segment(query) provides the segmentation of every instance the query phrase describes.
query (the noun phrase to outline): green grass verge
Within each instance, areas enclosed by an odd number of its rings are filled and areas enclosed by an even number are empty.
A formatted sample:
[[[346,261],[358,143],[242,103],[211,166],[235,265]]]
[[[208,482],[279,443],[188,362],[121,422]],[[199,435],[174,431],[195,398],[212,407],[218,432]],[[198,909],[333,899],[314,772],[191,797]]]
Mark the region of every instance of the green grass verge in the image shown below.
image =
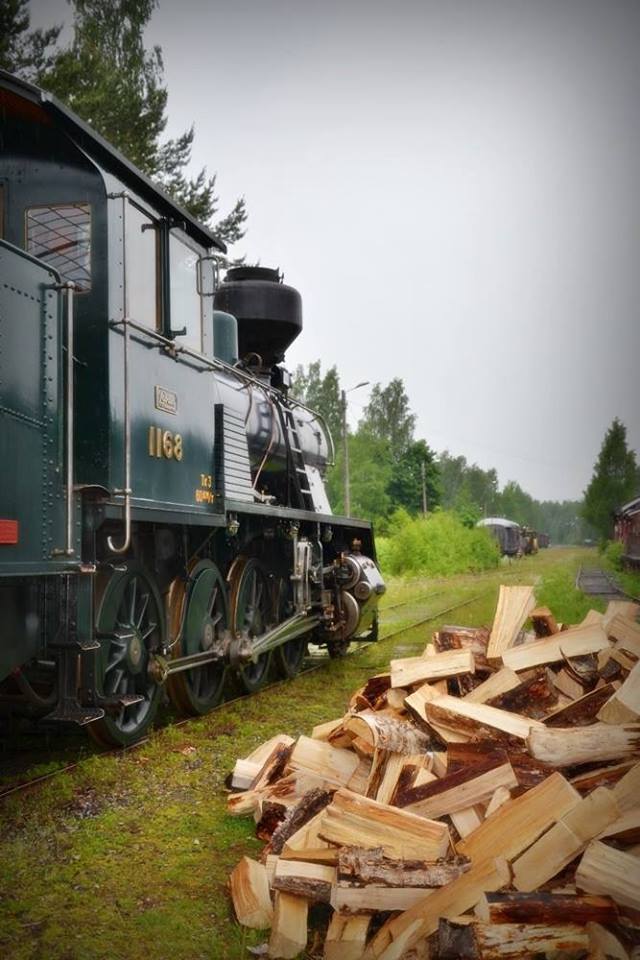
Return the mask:
[[[538,599],[551,607],[559,620],[577,621],[593,604],[573,589],[577,568],[587,554],[580,550],[554,549],[481,575],[466,575],[440,581],[392,580],[382,607],[425,594],[439,594],[388,611],[383,617],[383,636],[434,612],[478,595],[473,603],[402,635],[362,648],[357,655],[327,663],[320,669],[187,724],[158,730],[146,744],[120,755],[89,755],[72,771],[4,800],[0,809],[0,955],[8,960],[219,960],[247,957],[246,945],[264,941],[265,934],[241,930],[232,917],[226,886],[229,873],[242,854],[256,855],[262,846],[253,835],[253,821],[231,818],[226,814],[224,779],[236,760],[276,732],[308,733],[315,724],[343,714],[349,695],[375,672],[385,669],[391,656],[410,655],[422,649],[439,624],[451,621],[468,625],[490,623],[500,582],[535,582]]]

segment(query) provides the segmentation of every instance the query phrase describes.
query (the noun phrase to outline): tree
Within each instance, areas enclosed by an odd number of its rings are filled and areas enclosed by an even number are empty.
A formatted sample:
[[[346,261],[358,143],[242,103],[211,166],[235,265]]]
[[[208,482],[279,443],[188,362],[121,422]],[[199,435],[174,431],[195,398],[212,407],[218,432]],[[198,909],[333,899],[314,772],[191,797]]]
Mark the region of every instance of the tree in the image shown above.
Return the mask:
[[[343,443],[343,420],[339,376],[335,364],[322,376],[321,361],[317,360],[309,364],[307,370],[301,364],[296,368],[291,390],[293,395],[312,409],[320,413],[325,419],[331,432],[336,449]]]
[[[453,509],[469,522],[484,516],[499,512],[498,479],[497,472],[492,468],[485,471],[475,464],[469,464],[464,456],[452,457],[447,450],[440,455],[440,470],[442,481],[442,504],[445,509]]]
[[[638,469],[635,453],[627,447],[626,426],[616,417],[605,435],[594,469],[593,475],[584,495],[584,503],[582,515],[587,522],[591,524],[602,538],[610,538],[613,528],[613,512],[621,505],[635,496],[638,491]]]
[[[427,507],[429,511],[439,505],[441,497],[440,475],[434,452],[430,448],[425,440],[418,440],[410,443],[398,459],[393,463],[392,472],[388,487],[388,493],[395,508],[400,506],[414,514],[423,510],[422,484],[422,465],[425,465],[425,480],[427,499]]]
[[[30,18],[28,10],[28,0],[0,0],[0,68],[15,74],[26,80],[37,83],[45,72],[51,68],[56,55],[55,45],[61,31],[61,26],[54,26],[46,30],[30,30]]]
[[[74,11],[74,35],[70,46],[58,54],[50,68],[39,78],[42,85],[56,95],[151,178],[155,180],[195,217],[207,224],[215,217],[218,202],[215,192],[215,176],[208,176],[205,167],[192,179],[185,172],[190,161],[194,137],[193,125],[178,138],[160,142],[167,124],[166,113],[168,94],[164,85],[162,51],[158,45],[149,50],[145,48],[143,34],[158,0],[71,0]],[[240,198],[229,213],[213,227],[223,240],[233,243],[242,237],[247,216],[244,198]]]
[[[379,383],[375,384],[371,392],[369,402],[365,409],[363,418],[359,424],[359,432],[366,433],[375,439],[389,442],[392,458],[398,461],[409,447],[413,439],[416,416],[410,412],[409,401],[402,379],[396,377],[383,389]]]
[[[388,491],[392,474],[393,464],[388,442],[358,432],[349,438],[350,484],[351,516],[372,520],[375,524],[387,517],[392,508],[392,501]],[[328,476],[327,488],[330,501],[336,513],[340,514],[344,513],[344,445],[340,444],[337,451],[335,467]]]

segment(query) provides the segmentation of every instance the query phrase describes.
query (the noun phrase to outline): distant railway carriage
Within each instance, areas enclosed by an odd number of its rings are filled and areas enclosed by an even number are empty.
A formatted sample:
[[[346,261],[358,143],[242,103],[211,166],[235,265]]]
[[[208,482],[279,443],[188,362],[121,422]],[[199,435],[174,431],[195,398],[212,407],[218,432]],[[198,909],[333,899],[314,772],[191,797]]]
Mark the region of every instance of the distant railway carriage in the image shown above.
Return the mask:
[[[550,547],[550,536],[546,533],[538,533],[537,539],[538,541],[538,546],[542,549]]]
[[[503,518],[492,517],[486,518],[478,522],[477,526],[486,528],[494,537],[499,545],[502,555],[511,556],[517,556],[522,553],[521,529],[519,525],[513,521]]]
[[[376,564],[372,527],[369,522],[332,515],[322,479],[333,448],[324,419],[291,396],[283,354],[302,328],[301,297],[274,269],[236,268],[219,284],[216,269],[226,247],[77,117],[48,94],[0,70],[0,646],[0,709],[84,724],[103,742],[125,744],[139,738],[152,722],[164,685],[178,711],[199,715],[220,701],[230,672],[247,692],[261,687],[272,667],[285,677],[299,671],[308,640],[341,655],[352,639],[376,639],[378,598],[385,589]]]
[[[623,559],[628,566],[640,567],[640,496],[621,507],[615,517],[615,539],[622,543],[624,548]]]

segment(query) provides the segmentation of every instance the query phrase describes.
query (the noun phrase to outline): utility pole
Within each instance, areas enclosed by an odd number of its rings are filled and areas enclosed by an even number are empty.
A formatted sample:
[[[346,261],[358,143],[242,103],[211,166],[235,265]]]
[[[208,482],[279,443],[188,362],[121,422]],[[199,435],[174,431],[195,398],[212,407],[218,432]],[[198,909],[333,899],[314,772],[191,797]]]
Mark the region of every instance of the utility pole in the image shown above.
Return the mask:
[[[424,459],[421,463],[422,496],[423,511],[423,515],[426,516],[427,514],[427,500],[426,477],[426,467]]]

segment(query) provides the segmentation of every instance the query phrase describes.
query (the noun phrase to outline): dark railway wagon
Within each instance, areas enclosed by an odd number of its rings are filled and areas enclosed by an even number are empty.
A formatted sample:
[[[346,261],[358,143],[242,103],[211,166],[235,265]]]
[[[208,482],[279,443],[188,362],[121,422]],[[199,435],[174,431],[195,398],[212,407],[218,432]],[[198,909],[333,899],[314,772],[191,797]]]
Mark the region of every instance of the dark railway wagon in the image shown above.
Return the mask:
[[[201,714],[220,701],[230,671],[249,692],[259,688],[272,668],[289,677],[298,672],[309,640],[341,654],[352,639],[375,639],[378,598],[385,588],[376,565],[371,524],[332,515],[322,480],[333,449],[325,422],[291,395],[283,353],[302,329],[301,297],[275,270],[236,268],[220,284],[217,268],[225,246],[60,103],[42,91],[0,71],[0,515],[0,709],[86,724],[101,741],[125,744],[141,736],[152,721],[164,685],[179,711]]]
[[[513,557],[522,554],[522,542],[520,526],[514,522],[504,518],[494,517],[481,519],[476,526],[486,528],[498,542],[502,555]]]

